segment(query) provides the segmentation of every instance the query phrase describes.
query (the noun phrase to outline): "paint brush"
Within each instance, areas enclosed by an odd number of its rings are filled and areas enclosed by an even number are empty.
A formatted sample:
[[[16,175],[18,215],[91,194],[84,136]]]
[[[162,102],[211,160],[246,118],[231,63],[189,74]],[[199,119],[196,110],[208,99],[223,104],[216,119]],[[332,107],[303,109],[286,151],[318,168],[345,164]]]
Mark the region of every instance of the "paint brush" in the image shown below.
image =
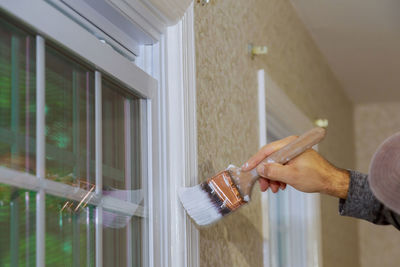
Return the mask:
[[[250,201],[251,192],[255,183],[260,177],[255,168],[245,172],[233,165],[229,165],[227,169],[220,172],[211,178],[200,184],[193,187],[184,188],[178,193],[183,206],[189,215],[199,226],[203,226],[211,224],[217,221],[226,215],[236,210]],[[265,163],[276,163],[285,164],[294,158],[318,143],[325,137],[327,131],[323,128],[317,127],[305,133],[298,138],[272,154],[262,161]]]

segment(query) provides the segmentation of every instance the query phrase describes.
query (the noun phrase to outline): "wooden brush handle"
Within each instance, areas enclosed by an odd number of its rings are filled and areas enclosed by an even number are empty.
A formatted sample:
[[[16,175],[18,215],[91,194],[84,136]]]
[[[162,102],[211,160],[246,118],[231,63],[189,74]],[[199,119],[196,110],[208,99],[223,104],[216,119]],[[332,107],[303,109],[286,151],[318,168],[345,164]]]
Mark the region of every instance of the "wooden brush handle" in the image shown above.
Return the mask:
[[[291,160],[305,151],[311,148],[318,143],[324,138],[326,134],[326,129],[318,127],[307,132],[300,136],[295,140],[269,156],[263,160],[263,163],[277,163],[284,164]],[[238,169],[233,168],[229,171],[231,171],[231,175],[235,183],[238,187],[241,194],[245,199],[247,202],[250,196],[254,183],[260,178],[256,170],[256,168],[248,172],[242,172]]]
[[[291,160],[305,151],[311,148],[315,145],[319,143],[326,135],[326,129],[320,127],[316,127],[305,133],[295,140],[279,150],[273,153],[264,160],[262,161],[265,163],[270,163],[274,162],[284,164]]]

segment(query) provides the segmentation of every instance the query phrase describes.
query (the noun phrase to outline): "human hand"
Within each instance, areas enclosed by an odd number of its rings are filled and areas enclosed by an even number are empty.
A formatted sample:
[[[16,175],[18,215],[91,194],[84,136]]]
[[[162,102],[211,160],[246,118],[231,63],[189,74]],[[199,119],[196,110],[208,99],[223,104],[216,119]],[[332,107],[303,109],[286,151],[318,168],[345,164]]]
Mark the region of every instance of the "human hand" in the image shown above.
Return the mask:
[[[314,150],[310,149],[287,163],[285,166],[277,163],[263,163],[262,161],[266,156],[262,158],[266,151],[270,154],[273,152],[269,152],[271,148],[267,149],[268,144],[260,150],[252,159],[257,159],[251,162],[253,167],[257,166],[257,173],[261,176],[260,180],[261,190],[265,191],[268,187],[263,186],[263,182],[264,178],[269,179],[269,183],[274,182],[286,183],[298,190],[309,193],[314,192],[318,192],[345,199],[347,195],[349,183],[349,172],[345,170],[337,168],[331,164]],[[297,137],[290,137],[277,141],[279,144],[291,142]],[[273,145],[274,148],[278,146]]]
[[[241,167],[241,171],[249,171],[255,168],[260,162],[266,158],[271,154],[276,151],[282,148],[293,141],[298,137],[295,136],[289,136],[289,137],[279,140],[270,143],[264,146]],[[286,187],[286,183],[282,182],[276,181],[271,180],[265,177],[260,177],[262,178],[258,179],[260,185],[260,189],[264,192],[270,188],[273,193],[279,192],[279,189],[284,190]]]

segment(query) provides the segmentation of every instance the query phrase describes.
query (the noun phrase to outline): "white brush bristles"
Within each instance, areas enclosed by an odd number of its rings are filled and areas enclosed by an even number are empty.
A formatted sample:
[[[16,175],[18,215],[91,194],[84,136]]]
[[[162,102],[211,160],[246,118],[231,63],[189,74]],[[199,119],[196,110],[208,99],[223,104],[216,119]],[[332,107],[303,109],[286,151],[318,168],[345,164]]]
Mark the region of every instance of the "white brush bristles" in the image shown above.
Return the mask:
[[[186,188],[182,188],[179,193],[179,197],[185,209],[189,215],[198,225],[203,226],[211,224],[218,220],[222,218],[218,208],[211,198],[208,193],[204,191],[200,185],[195,185],[197,186]]]

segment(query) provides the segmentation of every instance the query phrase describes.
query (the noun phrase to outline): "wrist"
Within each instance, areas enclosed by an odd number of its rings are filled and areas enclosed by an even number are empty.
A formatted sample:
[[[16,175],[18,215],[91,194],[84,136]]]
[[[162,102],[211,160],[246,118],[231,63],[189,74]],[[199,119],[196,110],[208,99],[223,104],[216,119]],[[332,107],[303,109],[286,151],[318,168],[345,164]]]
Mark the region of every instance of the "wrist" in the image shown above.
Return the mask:
[[[336,169],[333,175],[330,177],[328,179],[330,185],[326,193],[329,195],[343,199],[346,199],[347,197],[350,181],[350,172],[344,169]]]

